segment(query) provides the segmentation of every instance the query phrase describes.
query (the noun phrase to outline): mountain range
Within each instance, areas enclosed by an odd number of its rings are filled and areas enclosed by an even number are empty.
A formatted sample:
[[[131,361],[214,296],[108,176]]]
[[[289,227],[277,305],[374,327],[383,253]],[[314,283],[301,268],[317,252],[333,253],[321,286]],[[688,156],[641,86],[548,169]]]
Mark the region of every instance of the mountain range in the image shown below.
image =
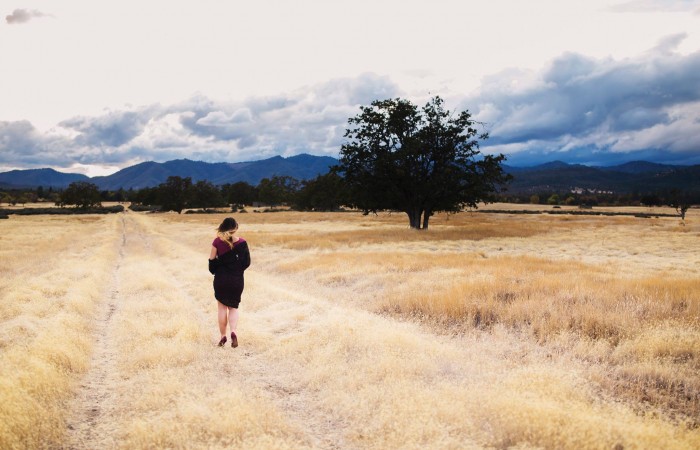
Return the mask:
[[[518,167],[504,166],[505,170],[514,176],[508,188],[508,193],[567,192],[575,189],[621,193],[645,193],[665,191],[672,189],[678,189],[689,192],[700,193],[700,165],[684,166],[660,164],[644,161],[635,161],[613,166],[589,166],[556,161],[532,167]]]
[[[136,189],[156,186],[166,181],[169,176],[191,177],[193,181],[207,180],[216,185],[243,181],[256,186],[262,179],[278,175],[290,176],[300,180],[306,180],[328,172],[330,166],[337,164],[337,158],[301,154],[286,158],[279,156],[257,161],[233,163],[209,163],[185,159],[169,161],[164,163],[146,162],[125,168],[111,175],[90,178],[82,174],[64,173],[49,169],[16,170],[0,173],[0,188],[10,189],[14,188],[45,187],[63,188],[76,181],[90,181],[103,190]],[[519,167],[504,165],[504,169],[514,177],[507,190],[512,193],[565,192],[576,188],[620,193],[661,191],[676,188],[691,192],[700,193],[700,165],[688,166],[667,165],[644,161],[635,161],[615,166],[599,167],[555,161],[531,167]]]
[[[101,190],[136,189],[156,186],[166,181],[169,176],[191,177],[193,182],[204,180],[220,185],[242,181],[256,185],[264,178],[287,175],[300,180],[310,179],[328,172],[330,167],[338,162],[335,158],[302,154],[286,158],[278,156],[263,160],[233,163],[210,163],[185,159],[168,161],[163,163],[145,162],[134,165],[107,176],[88,177],[84,175],[58,172],[52,169],[40,169],[18,170],[0,173],[0,187],[9,188],[46,187],[63,188],[76,181],[86,181],[96,184]]]

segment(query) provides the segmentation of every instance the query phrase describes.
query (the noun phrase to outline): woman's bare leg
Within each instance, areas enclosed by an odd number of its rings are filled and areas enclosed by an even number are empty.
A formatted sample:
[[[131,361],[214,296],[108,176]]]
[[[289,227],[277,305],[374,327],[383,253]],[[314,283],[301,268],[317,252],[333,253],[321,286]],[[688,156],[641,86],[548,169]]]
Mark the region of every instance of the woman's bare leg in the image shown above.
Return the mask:
[[[239,317],[239,312],[237,308],[228,308],[228,321],[231,331],[235,333],[237,328],[237,325]],[[225,329],[224,327],[224,331],[225,333]]]
[[[228,307],[217,301],[218,311],[218,321],[221,337],[225,337],[227,333],[226,333],[228,314]]]

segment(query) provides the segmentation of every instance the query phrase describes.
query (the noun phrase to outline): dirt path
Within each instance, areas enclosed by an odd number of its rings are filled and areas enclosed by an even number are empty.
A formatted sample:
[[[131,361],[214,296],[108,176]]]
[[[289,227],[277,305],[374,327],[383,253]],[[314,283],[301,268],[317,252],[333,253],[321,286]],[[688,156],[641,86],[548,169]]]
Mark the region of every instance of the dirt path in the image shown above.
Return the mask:
[[[277,355],[268,355],[267,348],[273,342],[262,327],[263,338],[248,326],[264,327],[264,312],[262,322],[257,315],[242,320],[248,323],[242,327],[241,338],[241,346],[242,354],[236,359],[235,370],[236,378],[244,383],[247,390],[259,392],[274,403],[286,417],[287,421],[303,433],[304,440],[310,447],[325,449],[354,448],[344,438],[344,424],[326,413],[319,403],[321,392],[309,386],[304,379],[305,367],[293,358],[281,358]],[[262,288],[257,289],[250,302],[256,301],[255,297],[263,297],[282,300],[286,303],[290,298],[294,303],[286,305],[286,310],[282,310],[281,315],[274,318],[275,324],[272,340],[294,339],[290,335],[301,330],[297,327],[294,310],[300,311],[308,310],[308,302],[294,302],[298,299],[292,289],[280,286],[282,280],[249,276],[249,284],[258,283]],[[251,343],[244,341],[253,338]],[[299,345],[304,345],[300,338]]]
[[[115,403],[114,393],[111,388],[114,384],[117,373],[115,364],[117,355],[113,342],[114,327],[112,318],[119,307],[121,299],[120,294],[121,271],[127,242],[127,215],[121,217],[120,229],[121,233],[118,257],[112,272],[113,276],[102,304],[98,306],[92,339],[94,343],[93,352],[88,372],[81,381],[79,391],[68,407],[67,424],[67,447],[73,449],[104,448],[115,444],[104,441],[109,434],[104,431],[111,428],[110,419]]]

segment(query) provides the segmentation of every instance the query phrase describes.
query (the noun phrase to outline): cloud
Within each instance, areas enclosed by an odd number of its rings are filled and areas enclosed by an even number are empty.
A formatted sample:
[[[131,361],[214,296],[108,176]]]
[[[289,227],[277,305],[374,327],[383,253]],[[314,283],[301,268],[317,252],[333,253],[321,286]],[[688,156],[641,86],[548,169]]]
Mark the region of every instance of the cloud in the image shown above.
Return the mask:
[[[31,153],[37,145],[40,139],[40,135],[30,122],[26,121],[16,121],[14,122],[0,121],[0,150],[4,156],[10,154],[13,156],[18,156],[24,153]]]
[[[0,121],[0,165],[7,166],[42,167],[61,165],[68,159],[77,156],[70,151],[73,143],[61,136],[47,135],[39,132],[29,121]]]
[[[691,137],[700,135],[700,52],[684,55],[673,52],[685,35],[668,36],[655,48],[636,58],[621,60],[606,59],[598,60],[574,53],[563,54],[538,73],[503,72],[485,79],[478,93],[465,99],[463,105],[470,106],[477,119],[487,123],[492,137],[486,144],[492,151],[498,148],[511,150],[516,159],[528,154],[561,158],[574,157],[577,150],[589,149],[582,153],[601,159],[612,153],[653,149],[680,160],[700,161],[700,145]]]
[[[95,117],[77,117],[66,120],[60,123],[60,126],[77,131],[79,135],[76,139],[77,143],[90,146],[99,146],[118,147],[128,142],[141,133],[150,118],[149,108],[145,108],[140,111],[111,111],[101,116]]]
[[[47,17],[51,17],[51,15],[43,13],[37,10],[15,9],[12,14],[5,16],[6,23],[11,25],[14,24],[21,24],[26,23],[35,18]]]
[[[664,162],[700,164],[700,52],[682,55],[674,51],[685,35],[674,35],[666,38],[652,49],[632,59],[597,59],[574,53],[560,55],[538,71],[511,69],[486,77],[477,92],[447,99],[459,109],[470,109],[476,119],[485,123],[491,137],[482,147],[483,152],[507,154],[509,164],[521,165],[559,159],[572,162],[604,164],[640,159]],[[277,155],[289,156],[301,153],[337,156],[349,118],[359,113],[359,107],[372,101],[406,95],[390,78],[369,73],[355,77],[335,79],[275,95],[251,97],[237,101],[221,101],[198,94],[179,103],[109,110],[99,115],[73,117],[65,120],[52,130],[40,132],[28,121],[0,122],[0,167],[78,167],[85,171],[92,167],[123,167],[147,160],[162,161],[184,158],[213,162],[225,161],[232,162],[256,160]],[[425,99],[410,99],[419,104]]]
[[[254,160],[277,155],[290,156],[304,152],[337,156],[348,118],[357,114],[360,106],[378,98],[387,98],[401,94],[398,88],[389,78],[371,74],[364,74],[357,77],[336,79],[273,96],[253,97],[236,102],[223,102],[198,95],[177,104],[147,106],[125,110],[111,110],[96,116],[80,116],[64,120],[53,130],[42,134],[27,121],[4,123],[0,127],[0,166],[21,164],[27,167],[82,167],[87,165],[106,166],[124,166],[147,160],[165,161],[180,158],[187,158],[213,162]]]
[[[181,124],[196,136],[235,145],[240,154],[250,154],[253,158],[256,151],[265,154],[284,154],[291,155],[302,152],[329,154],[337,154],[348,118],[356,114],[359,106],[378,98],[387,98],[399,94],[399,88],[388,78],[370,74],[364,74],[354,78],[340,78],[275,96],[249,98],[236,104],[221,104],[199,98],[194,100],[194,106],[182,105],[171,110],[184,109],[188,114],[183,114]]]
[[[667,36],[659,40],[658,44],[649,52],[653,53],[670,54],[674,52],[679,46],[688,36],[688,34],[683,32]]]

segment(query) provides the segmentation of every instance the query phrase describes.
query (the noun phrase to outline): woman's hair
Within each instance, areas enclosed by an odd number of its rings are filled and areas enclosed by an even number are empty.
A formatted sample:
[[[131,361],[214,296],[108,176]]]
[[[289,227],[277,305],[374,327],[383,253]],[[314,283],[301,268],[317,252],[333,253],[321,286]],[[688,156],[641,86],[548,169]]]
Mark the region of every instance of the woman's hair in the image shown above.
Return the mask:
[[[224,219],[217,229],[217,235],[220,239],[228,244],[233,249],[233,238],[234,234],[238,227],[238,225],[235,219],[230,217]]]

